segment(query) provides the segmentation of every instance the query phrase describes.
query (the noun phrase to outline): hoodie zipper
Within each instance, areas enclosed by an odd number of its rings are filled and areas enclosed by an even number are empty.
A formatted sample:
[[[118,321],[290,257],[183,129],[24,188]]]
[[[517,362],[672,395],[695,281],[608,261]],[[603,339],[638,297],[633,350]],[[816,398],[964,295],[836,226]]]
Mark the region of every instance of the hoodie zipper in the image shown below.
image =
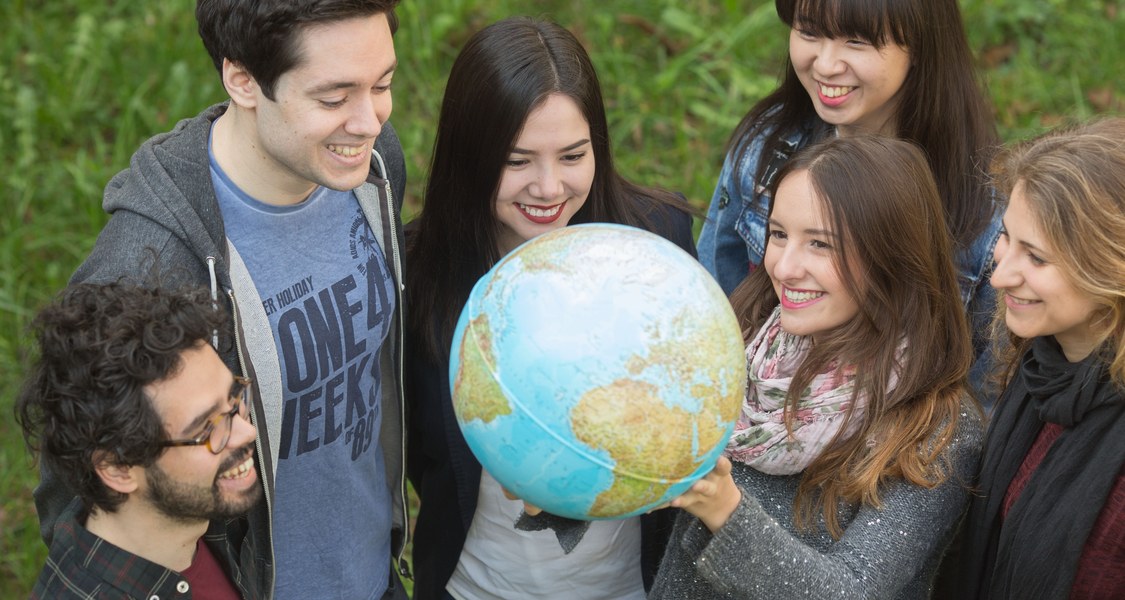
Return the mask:
[[[216,269],[216,260],[214,256],[207,256],[206,261],[208,266],[210,283],[210,289],[212,305],[212,310],[218,310],[218,289]],[[218,347],[219,343],[218,329],[212,330],[212,347],[217,351],[220,349]],[[240,368],[243,366],[240,363]]]
[[[410,540],[410,533],[406,483],[406,434],[405,401],[402,390],[404,375],[402,356],[405,336],[403,318],[403,293],[405,286],[403,277],[395,218],[393,194],[387,169],[380,155],[374,152],[383,176],[391,238],[391,249],[398,282],[396,293],[397,300],[398,342],[397,348],[399,356],[395,362],[397,371],[396,394],[399,403],[400,433],[400,506],[404,519],[403,542],[397,551],[396,562],[400,576],[412,580],[411,571],[404,559],[405,550]]]
[[[273,597],[273,586],[277,575],[272,572],[275,559],[273,544],[274,536],[272,515],[273,511],[272,501],[273,491],[270,489],[267,476],[263,472],[260,477],[263,487],[263,494],[266,505],[267,522],[271,571],[270,582],[270,593],[265,597]],[[239,336],[241,321],[234,295],[233,290],[228,290],[227,295],[231,303],[234,322],[235,346],[240,371],[245,378],[248,374],[246,368],[246,362]],[[265,457],[261,436],[256,433],[255,438],[255,448],[259,457]],[[262,468],[266,465],[258,465]]]
[[[240,335],[241,319],[232,289],[225,292],[231,304],[234,337],[233,341],[240,373],[244,377],[248,377],[247,364],[242,345]],[[273,545],[274,536],[272,518],[272,495],[267,478],[263,472],[259,478],[262,483],[266,508],[271,571],[275,560]],[[218,310],[218,294],[219,290],[216,271],[216,258],[209,255],[206,260],[209,269],[211,288],[211,296],[214,308]],[[264,457],[261,436],[255,433],[255,448],[259,457]],[[272,597],[275,573],[270,573],[270,593],[265,597]],[[213,345],[218,351],[218,334],[217,329],[213,334]]]

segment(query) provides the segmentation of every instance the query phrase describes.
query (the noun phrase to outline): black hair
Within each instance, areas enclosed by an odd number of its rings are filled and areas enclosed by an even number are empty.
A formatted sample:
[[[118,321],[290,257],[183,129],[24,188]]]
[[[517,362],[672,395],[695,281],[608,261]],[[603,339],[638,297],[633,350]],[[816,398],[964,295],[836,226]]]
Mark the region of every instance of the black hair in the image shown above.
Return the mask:
[[[784,23],[822,37],[863,39],[879,47],[892,43],[907,49],[912,65],[902,86],[896,123],[896,136],[913,142],[923,149],[942,198],[944,219],[958,249],[968,247],[993,216],[994,206],[987,169],[1000,144],[990,106],[976,77],[957,0],[775,0],[776,11]],[[755,136],[766,135],[761,156],[771,156],[784,149],[784,138],[812,124],[821,133],[826,129],[787,56],[780,87],[750,108],[731,137],[729,150],[740,162]],[[762,182],[770,162],[762,159],[756,179]]]
[[[144,387],[174,375],[181,367],[182,352],[208,342],[216,332],[228,329],[227,312],[215,308],[206,289],[175,291],[123,283],[79,284],[68,287],[34,319],[32,326],[40,351],[14,407],[27,444],[61,481],[67,482],[89,511],[95,507],[112,513],[127,497],[105,486],[95,471],[95,460],[123,466],[150,466],[164,450],[158,443],[168,437]]]
[[[223,60],[227,59],[242,66],[252,75],[266,97],[273,101],[275,85],[280,76],[298,65],[301,59],[300,35],[308,26],[379,14],[387,14],[392,33],[398,28],[394,10],[399,0],[198,0],[196,11],[199,34],[221,77]]]
[[[424,206],[406,246],[412,279],[410,325],[434,358],[448,351],[456,321],[474,283],[501,257],[494,201],[508,156],[529,114],[553,94],[562,94],[575,102],[589,125],[595,173],[590,193],[570,223],[606,222],[646,227],[655,208],[669,204],[687,211],[686,203],[668,191],[634,185],[618,174],[613,163],[603,97],[594,67],[582,44],[567,30],[554,22],[518,17],[499,21],[478,32],[466,43],[452,66],[441,110]]]

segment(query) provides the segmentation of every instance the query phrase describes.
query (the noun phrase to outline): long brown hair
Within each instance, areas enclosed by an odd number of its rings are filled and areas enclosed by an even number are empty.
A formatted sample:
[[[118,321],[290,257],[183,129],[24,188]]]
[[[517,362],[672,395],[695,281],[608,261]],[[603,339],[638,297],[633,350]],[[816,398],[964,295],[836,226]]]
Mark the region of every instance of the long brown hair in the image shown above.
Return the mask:
[[[792,426],[801,391],[836,359],[856,366],[856,393],[866,393],[868,403],[857,432],[848,439],[837,439],[804,470],[795,501],[797,526],[807,527],[821,511],[829,532],[837,538],[842,534],[835,508],[840,501],[880,506],[880,485],[896,477],[927,488],[939,485],[949,474],[945,453],[958,423],[971,359],[970,336],[959,297],[949,238],[945,228],[939,196],[923,152],[910,142],[873,136],[830,139],[807,148],[789,161],[774,181],[772,193],[788,175],[805,170],[839,241],[835,261],[842,279],[860,307],[857,316],[834,330],[820,335],[794,376],[785,407],[786,424]],[[731,299],[748,341],[779,303],[765,268],[758,268],[733,293]],[[888,384],[893,376],[898,378],[892,389]]]
[[[1061,266],[1061,271],[1075,287],[1086,293],[1099,308],[1091,315],[1092,330],[1101,347],[1100,356],[1109,366],[1111,376],[1119,388],[1125,389],[1125,225],[1125,118],[1115,117],[1062,128],[1014,147],[997,161],[996,170],[1001,188],[1009,194],[1019,182],[1028,207]],[[999,302],[993,329],[1002,363],[1006,366],[1003,379],[1008,380],[1032,341],[1010,334],[1004,323],[1005,308]]]

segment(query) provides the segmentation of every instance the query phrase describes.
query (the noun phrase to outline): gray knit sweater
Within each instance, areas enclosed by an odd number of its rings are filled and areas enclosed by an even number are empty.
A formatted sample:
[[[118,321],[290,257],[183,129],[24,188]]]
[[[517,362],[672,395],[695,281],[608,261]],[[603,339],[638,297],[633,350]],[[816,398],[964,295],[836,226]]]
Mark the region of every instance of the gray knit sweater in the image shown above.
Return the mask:
[[[821,520],[814,530],[798,532],[793,522],[793,503],[801,475],[781,476],[768,475],[735,461],[732,476],[742,492],[741,502],[725,525],[713,535],[698,519],[685,512],[679,515],[649,599],[677,600],[721,598],[769,598],[773,600],[792,598],[927,598],[941,556],[966,505],[969,496],[966,485],[977,468],[984,427],[976,411],[965,407],[949,450],[954,471],[945,483],[931,490],[900,481],[887,486],[881,493],[882,507],[841,507],[837,513],[845,532],[839,540],[833,540]]]

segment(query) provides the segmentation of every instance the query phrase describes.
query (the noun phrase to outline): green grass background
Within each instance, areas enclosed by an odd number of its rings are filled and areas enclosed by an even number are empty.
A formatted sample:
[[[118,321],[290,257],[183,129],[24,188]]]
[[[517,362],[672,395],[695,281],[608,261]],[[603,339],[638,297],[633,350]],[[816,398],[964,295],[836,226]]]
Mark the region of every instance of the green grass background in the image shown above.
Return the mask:
[[[45,556],[30,495],[38,476],[13,420],[11,406],[30,352],[25,330],[30,317],[59,289],[90,248],[106,217],[100,208],[101,189],[143,140],[225,96],[196,33],[192,0],[121,2],[98,0],[6,0],[0,10],[0,334],[0,598],[26,597]],[[400,64],[395,80],[393,121],[402,138],[410,173],[405,215],[408,220],[419,209],[444,81],[455,53],[472,32],[493,21],[514,14],[549,16],[572,29],[586,44],[598,69],[607,102],[616,158],[623,173],[640,182],[682,191],[701,209],[709,201],[727,137],[747,107],[774,87],[788,38],[768,0],[703,0],[403,0],[396,46]],[[1121,0],[962,0],[971,42],[993,100],[1003,137],[1012,142],[1069,120],[1125,111],[1125,43]]]

